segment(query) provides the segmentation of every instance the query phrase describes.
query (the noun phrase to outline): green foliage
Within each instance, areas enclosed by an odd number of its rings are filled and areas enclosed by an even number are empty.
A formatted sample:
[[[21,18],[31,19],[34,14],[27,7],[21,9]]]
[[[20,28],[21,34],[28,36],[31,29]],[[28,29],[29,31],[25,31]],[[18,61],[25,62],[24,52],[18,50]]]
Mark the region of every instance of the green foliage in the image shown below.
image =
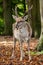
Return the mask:
[[[3,8],[1,6],[0,8],[0,13],[4,12],[3,11]]]
[[[23,4],[24,0],[12,0],[12,4],[11,4],[13,9],[15,9],[15,5],[17,5],[17,9],[18,13],[19,16],[23,16],[24,10],[24,2]],[[5,26],[4,22],[5,22],[3,18],[3,11],[4,13],[3,8],[3,0],[0,0],[0,34],[2,34],[4,30],[5,27],[4,24]],[[13,11],[12,14],[14,14]],[[7,12],[6,11],[6,13],[7,13]],[[14,20],[14,22],[15,22],[15,21]]]
[[[4,28],[4,21],[1,17],[0,19],[0,34],[3,34]]]
[[[42,39],[40,39],[36,49],[39,51],[43,50],[43,34],[41,38]]]
[[[40,18],[39,17],[40,15],[37,15],[37,14],[40,14],[38,13],[40,11],[36,9],[40,9],[38,8],[38,2],[37,1],[32,1],[31,3],[33,4],[33,10],[32,10],[32,14],[33,16],[32,16],[33,21],[32,21],[32,27],[34,32],[35,32],[35,35],[33,35],[37,37],[38,36],[39,37],[40,34],[40,25],[39,24],[40,22],[39,20]],[[8,3],[9,1],[11,2],[10,4],[11,4],[11,6],[13,9],[15,9],[15,5],[17,5],[17,11],[19,16],[23,16],[25,12],[25,10],[28,11],[28,7],[27,4],[25,4],[25,0],[12,0],[12,2],[10,0],[8,0]],[[4,26],[4,23],[5,21],[3,21],[3,13],[4,13],[3,6],[4,4],[3,4],[3,0],[0,0],[0,16],[1,18],[0,18],[0,32],[4,33],[2,31],[3,31],[5,26]],[[9,4],[8,4],[8,8],[5,9],[8,11],[10,8],[9,8]],[[12,11],[12,14],[15,14],[15,12]],[[13,21],[14,23],[15,21],[11,20],[11,22]],[[11,11],[8,12],[11,13]],[[11,16],[8,14],[8,16]],[[6,2],[7,0],[5,0]],[[38,12],[36,13],[36,11]],[[37,7],[36,6],[37,5]],[[7,12],[6,13],[7,14]],[[9,27],[7,26],[9,28]],[[37,3],[36,3],[37,2]],[[6,4],[5,4],[6,5]],[[7,7],[7,6],[6,6]],[[8,9],[9,8],[9,9]],[[6,17],[7,18],[7,17]],[[39,22],[39,23],[38,23]],[[12,24],[12,23],[11,23]],[[33,33],[34,34],[34,33]]]
[[[23,0],[12,0],[12,3],[16,4],[21,3],[22,3]]]
[[[39,52],[37,52],[36,55],[40,55],[43,54],[43,51]]]
[[[30,51],[30,55],[39,55],[43,54],[43,51],[37,52],[38,51],[34,52],[36,51]],[[25,53],[27,56],[29,52],[27,51]]]
[[[21,17],[23,15],[23,11],[24,9],[23,4],[17,4],[18,9],[18,13]]]
[[[23,4],[19,4],[16,6],[20,9],[23,9],[23,7],[24,9]]]
[[[0,0],[0,34],[3,34],[4,28],[4,24],[3,13],[3,7],[1,6],[3,6],[2,2],[4,1],[2,0]]]
[[[0,4],[2,1],[4,0],[0,0]]]
[[[18,3],[18,0],[14,1],[16,0],[12,0],[13,3],[16,4]]]
[[[17,1],[13,0],[12,1],[12,8],[15,9],[15,5],[17,5],[17,11],[19,16],[23,16],[24,12],[24,0],[15,0]],[[14,15],[14,12],[13,13]]]
[[[18,13],[20,14],[18,15],[23,16],[23,13],[21,12]]]

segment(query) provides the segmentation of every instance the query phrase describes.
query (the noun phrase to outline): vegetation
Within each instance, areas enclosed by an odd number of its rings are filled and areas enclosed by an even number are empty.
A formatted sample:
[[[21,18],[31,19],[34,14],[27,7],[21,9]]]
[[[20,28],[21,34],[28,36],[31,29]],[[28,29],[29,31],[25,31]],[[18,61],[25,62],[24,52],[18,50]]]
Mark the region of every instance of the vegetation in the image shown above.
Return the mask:
[[[0,26],[1,24],[0,29],[0,35],[12,35],[12,24],[14,21],[12,18],[12,14],[15,14],[15,12],[11,10],[14,9],[15,9],[15,5],[17,5],[18,9],[17,7],[18,14],[19,16],[23,16],[24,15],[26,11],[28,11],[28,7],[32,5],[33,5],[33,7],[30,14],[29,11],[28,14],[28,15],[31,14],[31,19],[32,19],[30,23],[32,27],[33,33],[32,37],[33,36],[37,38],[39,38],[41,30],[41,26],[40,22],[41,24],[40,19],[40,12],[39,7],[40,9],[39,4],[39,0],[38,1],[34,0],[32,0],[34,1],[30,0],[30,2],[27,0],[28,1],[24,0],[14,0],[16,1],[12,0],[11,1],[9,0],[10,1],[6,0],[0,0]],[[38,14],[38,15],[37,16],[37,14]],[[7,32],[6,33],[6,31],[7,31]]]
[[[39,39],[39,43],[37,47],[37,48],[39,51],[43,50],[43,1],[42,0],[38,1],[40,0],[0,0],[0,35],[9,36],[13,35],[12,34],[12,25],[15,21],[14,19],[13,21],[12,14],[16,15],[15,14],[15,5],[17,5],[17,11],[19,16],[23,16],[27,11],[28,13],[28,21],[30,24],[32,28],[32,37]],[[33,5],[33,9],[32,7],[31,11],[28,11],[29,7],[31,7],[31,5]],[[40,14],[41,14],[41,15],[40,16]],[[30,15],[31,15],[31,16],[30,17]],[[40,36],[40,34],[41,34],[41,35]]]

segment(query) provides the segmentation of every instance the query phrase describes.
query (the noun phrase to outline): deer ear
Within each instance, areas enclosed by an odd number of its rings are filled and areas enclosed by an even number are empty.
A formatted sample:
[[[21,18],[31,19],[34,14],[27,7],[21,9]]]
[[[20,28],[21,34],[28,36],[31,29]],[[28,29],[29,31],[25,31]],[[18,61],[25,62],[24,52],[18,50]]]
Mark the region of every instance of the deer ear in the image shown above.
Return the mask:
[[[15,19],[16,21],[17,17],[17,16],[12,15],[13,19]]]
[[[25,17],[24,15],[24,19],[23,17],[24,21],[28,19],[28,15],[26,15]]]

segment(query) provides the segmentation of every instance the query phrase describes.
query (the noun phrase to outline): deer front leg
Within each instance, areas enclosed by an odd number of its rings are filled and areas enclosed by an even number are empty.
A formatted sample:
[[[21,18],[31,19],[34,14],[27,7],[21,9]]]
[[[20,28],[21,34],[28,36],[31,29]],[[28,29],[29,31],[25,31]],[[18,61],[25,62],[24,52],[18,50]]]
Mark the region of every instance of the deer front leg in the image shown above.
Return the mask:
[[[20,57],[20,61],[22,61],[23,57],[23,51],[22,46],[22,42],[20,40],[20,54],[21,52]]]
[[[29,41],[28,44],[28,52],[29,62],[31,59],[30,50],[29,45]]]
[[[16,58],[15,57],[14,53],[16,44],[16,40],[17,39],[13,38],[13,42],[14,42],[12,54],[10,59]]]

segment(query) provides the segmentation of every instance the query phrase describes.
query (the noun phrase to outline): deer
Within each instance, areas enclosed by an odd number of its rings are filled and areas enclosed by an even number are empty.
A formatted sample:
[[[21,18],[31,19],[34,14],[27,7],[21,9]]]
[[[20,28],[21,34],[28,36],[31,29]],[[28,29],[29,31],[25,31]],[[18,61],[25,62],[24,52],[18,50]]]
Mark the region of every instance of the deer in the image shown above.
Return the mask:
[[[21,54],[20,56],[20,60],[21,62],[24,56],[23,50],[22,47],[23,42],[26,42],[28,45],[28,52],[29,60],[31,60],[30,51],[29,46],[29,42],[31,38],[32,34],[32,29],[29,23],[26,21],[28,17],[28,15],[21,17],[20,18],[17,14],[17,5],[15,8],[16,17],[15,15],[12,15],[13,19],[17,20],[15,21],[17,22],[13,23],[12,27],[13,31],[13,36],[14,46],[11,58],[15,58],[14,52],[16,43],[16,40],[18,40],[20,44],[20,50]],[[31,9],[32,8],[28,9],[31,10]]]

